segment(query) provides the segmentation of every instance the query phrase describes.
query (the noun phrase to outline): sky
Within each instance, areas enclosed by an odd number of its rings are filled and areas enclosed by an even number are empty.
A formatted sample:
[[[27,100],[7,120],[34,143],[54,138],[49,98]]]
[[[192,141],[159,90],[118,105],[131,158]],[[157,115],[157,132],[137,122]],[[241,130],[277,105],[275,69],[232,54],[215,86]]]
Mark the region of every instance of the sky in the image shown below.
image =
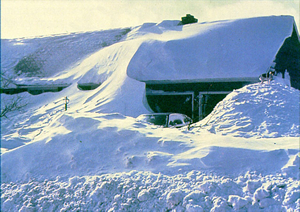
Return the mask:
[[[200,22],[241,18],[260,16],[277,15],[290,15],[294,16],[299,32],[299,4],[300,0],[96,0],[1,0],[1,38],[17,38],[68,33],[77,32],[92,31],[137,26],[149,22],[159,23],[164,20],[179,20],[187,14],[193,14]]]

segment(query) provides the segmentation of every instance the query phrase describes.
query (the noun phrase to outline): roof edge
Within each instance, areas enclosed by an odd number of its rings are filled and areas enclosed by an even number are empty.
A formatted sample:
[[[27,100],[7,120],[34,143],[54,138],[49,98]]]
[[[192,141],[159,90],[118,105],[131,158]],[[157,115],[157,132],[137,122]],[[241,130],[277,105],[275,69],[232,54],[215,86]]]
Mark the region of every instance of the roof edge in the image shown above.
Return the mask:
[[[175,84],[188,83],[192,83],[211,82],[243,82],[254,83],[259,82],[259,78],[257,77],[243,77],[241,78],[215,78],[197,79],[193,79],[175,80],[156,80],[140,81],[148,84]]]

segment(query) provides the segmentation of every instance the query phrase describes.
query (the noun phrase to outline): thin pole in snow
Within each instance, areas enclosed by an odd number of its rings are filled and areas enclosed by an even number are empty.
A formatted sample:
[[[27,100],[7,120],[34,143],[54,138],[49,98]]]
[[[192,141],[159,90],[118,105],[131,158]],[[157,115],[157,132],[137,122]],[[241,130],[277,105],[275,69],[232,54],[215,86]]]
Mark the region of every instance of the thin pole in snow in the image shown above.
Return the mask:
[[[68,105],[70,100],[67,98],[67,96],[64,98],[65,102],[65,111],[67,111],[67,105]]]

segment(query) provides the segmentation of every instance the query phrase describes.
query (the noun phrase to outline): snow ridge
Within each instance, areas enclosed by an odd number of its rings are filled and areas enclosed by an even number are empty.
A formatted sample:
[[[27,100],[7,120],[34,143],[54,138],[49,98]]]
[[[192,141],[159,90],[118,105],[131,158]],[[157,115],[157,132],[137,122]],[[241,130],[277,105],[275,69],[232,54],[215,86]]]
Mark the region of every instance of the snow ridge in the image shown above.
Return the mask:
[[[293,137],[299,137],[299,116],[295,115],[299,113],[299,90],[290,87],[273,81],[271,84],[252,84],[232,92],[222,101],[218,103],[213,112],[208,116],[195,125],[195,131],[198,131],[197,127],[205,125],[205,128],[212,132],[217,132],[226,135],[232,135],[242,137],[255,137],[259,138],[278,137],[284,137],[288,136]]]

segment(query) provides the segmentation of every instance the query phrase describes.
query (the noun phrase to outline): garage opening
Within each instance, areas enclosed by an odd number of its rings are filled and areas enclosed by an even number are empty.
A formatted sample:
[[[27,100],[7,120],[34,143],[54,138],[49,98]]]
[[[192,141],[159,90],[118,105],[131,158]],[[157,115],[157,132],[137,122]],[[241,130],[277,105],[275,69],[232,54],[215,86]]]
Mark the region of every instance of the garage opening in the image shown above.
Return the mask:
[[[217,91],[213,92],[199,92],[199,120],[200,120],[204,118],[211,113],[216,105],[226,97],[226,95],[230,93],[231,92],[225,91]]]
[[[206,82],[175,83],[146,83],[146,97],[149,105],[153,112],[158,113],[181,113],[186,115],[193,119],[193,122],[197,122],[201,120],[211,113],[216,105],[221,101],[231,92],[235,89],[238,89],[248,84],[254,83],[258,82],[258,78],[253,79],[249,79],[244,81],[228,81]]]
[[[159,113],[166,112],[177,113],[181,113],[186,115],[192,118],[193,120],[194,116],[194,93],[192,92],[174,93],[176,92],[164,92],[156,91],[158,92],[153,92],[146,94],[147,98],[148,104],[154,112]]]

